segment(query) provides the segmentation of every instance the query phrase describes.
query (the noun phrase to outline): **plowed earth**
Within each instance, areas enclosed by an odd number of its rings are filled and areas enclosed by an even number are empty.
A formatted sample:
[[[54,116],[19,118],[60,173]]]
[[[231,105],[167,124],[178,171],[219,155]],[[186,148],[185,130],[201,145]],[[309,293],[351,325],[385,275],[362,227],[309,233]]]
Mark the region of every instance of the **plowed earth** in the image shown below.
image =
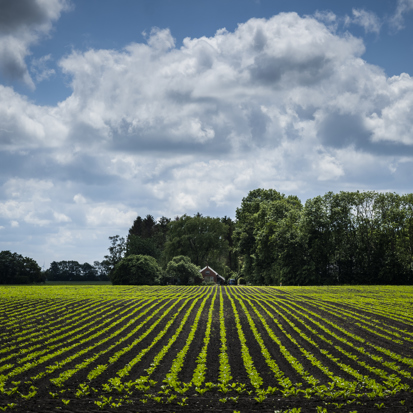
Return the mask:
[[[41,286],[37,287],[0,287],[0,409],[21,412],[234,412],[376,412],[380,410],[392,412],[413,412],[413,287],[197,287]],[[227,359],[230,371],[226,381],[220,373],[224,366]],[[224,329],[227,342],[223,347]],[[224,317],[220,323],[220,307]]]

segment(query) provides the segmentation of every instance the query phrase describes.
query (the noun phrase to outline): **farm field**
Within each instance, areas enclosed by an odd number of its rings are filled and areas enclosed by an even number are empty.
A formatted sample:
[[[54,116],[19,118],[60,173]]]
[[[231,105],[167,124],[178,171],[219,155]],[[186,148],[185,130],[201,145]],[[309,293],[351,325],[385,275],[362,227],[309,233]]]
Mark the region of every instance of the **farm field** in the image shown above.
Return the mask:
[[[413,412],[413,286],[297,287],[181,287],[177,286],[151,287],[98,285],[47,286],[0,286],[0,409],[5,411],[30,412],[200,412],[205,411],[250,412]]]

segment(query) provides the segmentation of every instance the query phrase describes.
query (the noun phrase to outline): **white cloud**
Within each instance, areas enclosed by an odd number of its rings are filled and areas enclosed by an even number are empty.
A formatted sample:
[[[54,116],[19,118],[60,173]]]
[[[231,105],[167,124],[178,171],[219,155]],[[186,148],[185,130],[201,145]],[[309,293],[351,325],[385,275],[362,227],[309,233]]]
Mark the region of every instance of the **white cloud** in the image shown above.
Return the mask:
[[[405,27],[404,20],[404,15],[412,11],[413,9],[413,0],[398,0],[397,5],[397,7],[394,14],[390,19],[390,23],[396,30],[400,30],[404,28]]]
[[[45,180],[31,179],[25,180],[17,178],[12,178],[6,182],[3,186],[5,192],[10,198],[23,200],[27,200],[28,198],[36,200],[44,201],[44,200],[48,201],[50,199],[47,195],[49,191],[53,188],[54,184],[49,180]]]
[[[43,147],[60,147],[67,135],[70,127],[61,116],[58,108],[46,107],[38,106],[28,101],[28,99],[18,94],[11,88],[0,85],[0,150],[25,150]]]
[[[46,226],[55,222],[62,222],[61,219],[55,219],[63,215],[57,213],[53,219],[52,204],[50,197],[53,186],[53,182],[33,179],[26,180],[19,178],[14,178],[9,180],[3,185],[2,189],[8,198],[5,202],[0,202],[0,218],[10,219],[13,222],[31,224],[37,226]],[[17,224],[11,225],[17,227]]]
[[[381,28],[382,23],[376,14],[370,11],[367,11],[363,9],[352,9],[353,17],[347,21],[358,25],[363,27],[366,33],[372,32],[373,33],[379,33]]]
[[[87,202],[86,198],[81,194],[76,194],[73,198],[74,202],[77,204],[86,204]]]
[[[314,17],[318,20],[323,22],[327,24],[331,24],[337,21],[337,17],[333,12],[329,11],[317,11],[314,13]]]
[[[323,22],[326,26],[331,32],[335,32],[338,28],[338,24],[341,19],[338,19],[336,15],[332,12],[327,10],[328,11],[319,11],[317,10],[314,14],[314,18],[321,22]]]
[[[337,160],[333,156],[329,155],[324,155],[318,159],[317,163],[314,164],[314,167],[317,171],[318,176],[317,180],[324,181],[335,180],[344,175],[343,169]]]
[[[361,41],[350,36],[345,38],[333,35],[324,25],[311,18],[302,18],[292,13],[279,15],[269,20],[253,19],[239,26],[235,33],[219,32],[212,38],[186,39],[180,49],[164,50],[160,55],[158,45],[131,44],[122,51],[104,50],[91,50],[82,54],[75,52],[60,62],[62,69],[72,77],[73,95],[61,104],[60,110],[71,117],[71,124],[83,131],[88,128],[89,143],[102,143],[120,150],[139,152],[152,149],[169,151],[173,147],[180,151],[194,151],[208,144],[213,152],[227,152],[240,145],[255,146],[272,139],[270,135],[280,129],[264,112],[274,107],[282,114],[287,111],[286,102],[290,100],[299,105],[314,104],[315,97],[325,100],[324,87],[338,76],[351,74],[340,69],[342,65],[349,66],[365,50]],[[313,102],[304,101],[303,96],[310,88]]]
[[[160,29],[156,27],[151,29],[150,35],[148,39],[148,44],[152,49],[157,50],[161,52],[164,52],[171,49],[175,46],[175,40],[172,36],[169,29]],[[145,35],[147,33],[142,33]]]
[[[375,111],[366,120],[366,124],[372,131],[372,140],[375,142],[383,141],[399,143],[407,145],[413,145],[412,127],[413,109],[413,78],[404,73],[399,76],[394,76],[388,79],[388,86],[386,90],[390,103],[381,110],[381,115]]]
[[[93,227],[98,227],[103,225],[107,226],[118,227],[126,227],[131,226],[133,222],[137,215],[136,211],[130,210],[129,208],[122,206],[117,206],[97,205],[87,210],[86,215],[86,222]]]
[[[53,215],[55,222],[62,223],[67,222],[71,222],[71,219],[66,215],[62,213],[54,212]]]

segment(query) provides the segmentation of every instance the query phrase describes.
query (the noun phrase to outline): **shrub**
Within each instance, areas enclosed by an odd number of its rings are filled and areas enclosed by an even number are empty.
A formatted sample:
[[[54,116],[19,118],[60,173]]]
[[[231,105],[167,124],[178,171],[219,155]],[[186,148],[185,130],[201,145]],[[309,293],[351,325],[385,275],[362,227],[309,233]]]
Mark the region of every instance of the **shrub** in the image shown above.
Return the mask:
[[[180,255],[173,258],[168,264],[166,270],[166,278],[168,282],[172,282],[184,285],[201,284],[203,280],[199,267],[192,263],[189,257]]]
[[[241,277],[239,278],[238,279],[238,285],[246,285],[246,281],[245,278]]]
[[[143,255],[129,255],[116,264],[111,275],[111,280],[114,285],[150,285],[159,284],[160,279],[162,276],[162,270],[155,259],[154,257]]]

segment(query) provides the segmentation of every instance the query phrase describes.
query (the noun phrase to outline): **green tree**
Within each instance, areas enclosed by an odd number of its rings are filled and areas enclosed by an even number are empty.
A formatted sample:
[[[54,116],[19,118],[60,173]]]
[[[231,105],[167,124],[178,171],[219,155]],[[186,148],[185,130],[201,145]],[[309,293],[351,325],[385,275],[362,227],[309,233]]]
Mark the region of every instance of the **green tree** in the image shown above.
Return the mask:
[[[163,258],[163,251],[170,219],[162,217],[157,221],[155,221],[152,215],[148,215],[143,219],[138,215],[129,231],[125,247],[126,250],[125,255],[148,255],[152,256],[161,262]]]
[[[136,235],[128,235],[126,243],[126,251],[125,256],[134,255],[148,255],[157,258],[159,257],[161,252],[157,247],[156,242],[153,238],[144,238],[140,236]]]
[[[108,281],[109,279],[108,274],[109,276],[110,269],[107,262],[104,260],[100,262],[98,261],[94,261],[94,267],[96,271],[96,277],[97,277],[99,281]]]
[[[24,257],[22,261],[23,265],[22,275],[23,274],[25,275],[24,276],[28,277],[30,283],[44,283],[45,281],[45,277],[40,267],[34,259],[28,257]]]
[[[408,283],[411,278],[411,258],[409,254],[408,227],[408,213],[409,209],[404,202],[405,198],[393,193],[379,193],[372,191],[360,192],[352,192],[328,193],[323,196],[316,197],[307,201],[304,208],[301,232],[305,235],[308,249],[308,260],[310,264],[306,266],[307,278],[314,280],[318,284],[361,284]]]
[[[40,267],[34,260],[16,253],[12,253],[9,251],[0,251],[0,284],[23,284],[44,282],[45,280]]]
[[[68,261],[58,261],[60,262],[53,261],[50,266],[47,272],[48,279],[51,281],[96,281],[97,270],[93,266],[88,263],[80,264],[79,262],[72,260]]]
[[[126,245],[124,237],[120,237],[118,234],[114,236],[110,236],[109,239],[111,243],[110,247],[108,248],[109,254],[104,256],[105,260],[104,261],[106,266],[109,268],[109,275],[114,268],[117,263],[121,261],[125,254],[126,249]]]
[[[122,258],[115,266],[110,276],[111,280],[114,285],[152,285],[159,284],[160,280],[162,277],[162,270],[154,257],[142,255],[129,255],[129,256]]]
[[[280,282],[280,268],[277,269],[277,261],[279,253],[274,250],[274,241],[279,223],[291,209],[301,210],[302,206],[300,200],[295,196],[286,196],[272,189],[255,189],[248,194],[242,201],[241,205],[236,211],[237,224],[234,234],[234,239],[236,247],[241,257],[242,264],[241,275],[254,284],[276,284]]]
[[[82,276],[82,280],[87,281],[96,281],[98,280],[97,275],[97,269],[89,263],[85,262],[85,263],[81,265]]]
[[[167,263],[174,257],[181,255],[189,257],[192,263],[198,266],[203,266],[208,264],[220,273],[224,267],[228,249],[228,242],[225,238],[229,227],[218,218],[205,217],[198,213],[193,217],[185,215],[174,221],[172,221],[168,224],[169,228],[165,248],[165,256]]]
[[[318,285],[331,283],[329,271],[330,267],[330,260],[333,253],[332,246],[332,232],[330,216],[330,201],[333,194],[328,192],[324,197],[320,196],[315,197],[306,201],[303,212],[302,224],[301,228],[305,236],[310,260],[306,273],[306,278],[311,281],[308,283]]]
[[[402,223],[398,232],[397,243],[397,252],[399,259],[403,264],[403,268],[405,269],[404,284],[413,284],[413,194],[407,194],[402,196],[401,197],[401,212],[403,216]]]
[[[203,279],[202,275],[200,273],[200,267],[199,267],[192,263],[190,258],[185,256],[180,255],[173,258],[168,264],[165,273],[164,283],[168,283],[185,285],[189,285],[198,284],[202,283]]]
[[[221,219],[221,222],[227,226],[227,231],[224,237],[225,241],[227,241],[228,245],[227,254],[225,258],[225,263],[229,270],[234,273],[238,272],[239,266],[239,259],[238,252],[235,245],[234,240],[234,232],[236,227],[236,223],[229,217],[225,216],[225,217]]]

